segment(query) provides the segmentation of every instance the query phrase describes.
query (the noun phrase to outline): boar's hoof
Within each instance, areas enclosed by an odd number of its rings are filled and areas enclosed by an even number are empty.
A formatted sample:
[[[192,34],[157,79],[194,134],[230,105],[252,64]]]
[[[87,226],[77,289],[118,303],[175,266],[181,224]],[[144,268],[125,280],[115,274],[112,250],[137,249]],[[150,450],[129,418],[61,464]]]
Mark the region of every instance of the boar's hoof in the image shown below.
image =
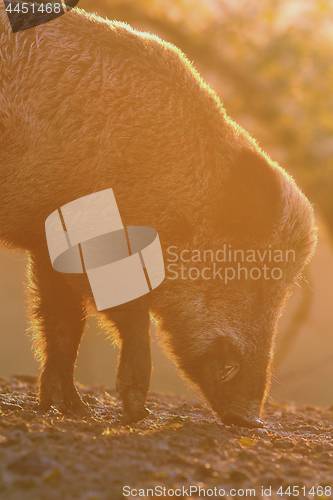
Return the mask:
[[[48,412],[51,408],[51,406],[55,407],[59,412],[65,415],[69,413],[82,417],[91,415],[91,411],[87,405],[81,401],[77,401],[69,403],[70,404],[65,404],[61,401],[53,401],[52,403],[48,403],[44,404],[42,400],[39,404],[38,409],[40,412],[44,413]]]
[[[44,413],[50,410],[53,405],[60,413],[65,414],[69,412],[78,416],[87,416],[91,414],[89,407],[83,402],[74,385],[69,387],[63,388],[58,384],[50,384],[45,387],[45,383],[44,382],[40,389],[39,402],[39,411]]]
[[[118,376],[116,382],[116,389],[120,396],[122,401],[123,409],[123,417],[122,421],[124,425],[137,422],[145,418],[150,414],[149,410],[145,407],[145,403],[148,390],[141,385],[135,383],[131,381],[127,381],[122,379]]]
[[[147,417],[150,413],[148,409],[144,407],[139,408],[128,411],[124,411],[124,414],[122,419],[122,423],[123,425],[127,425],[131,423],[135,423]]]
[[[263,428],[263,423],[256,417],[252,416],[252,417],[240,414],[232,410],[227,410],[229,411],[224,412],[220,418],[223,423],[227,425],[234,425],[242,427],[251,428]]]
[[[80,417],[91,416],[91,411],[88,405],[87,405],[82,401],[76,401],[75,403],[71,402],[66,408],[66,413],[71,413],[75,415]]]

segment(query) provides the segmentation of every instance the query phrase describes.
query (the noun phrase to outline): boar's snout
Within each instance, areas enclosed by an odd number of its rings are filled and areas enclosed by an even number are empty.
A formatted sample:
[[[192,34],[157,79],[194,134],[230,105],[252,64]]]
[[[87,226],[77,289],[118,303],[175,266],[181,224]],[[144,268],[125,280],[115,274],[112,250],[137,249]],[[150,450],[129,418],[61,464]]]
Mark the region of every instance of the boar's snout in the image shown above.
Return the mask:
[[[261,410],[265,397],[265,391],[269,377],[268,369],[269,355],[262,350],[254,349],[245,353],[240,350],[238,346],[233,344],[230,340],[221,338],[211,344],[204,354],[194,359],[191,364],[183,365],[185,371],[199,388],[211,407],[214,410],[223,424],[251,428],[258,428],[263,427],[260,417]]]
[[[256,416],[252,415],[247,415],[239,411],[232,410],[228,410],[220,415],[220,419],[224,424],[229,425],[234,425],[242,427],[251,428],[262,428],[263,424],[260,419]]]

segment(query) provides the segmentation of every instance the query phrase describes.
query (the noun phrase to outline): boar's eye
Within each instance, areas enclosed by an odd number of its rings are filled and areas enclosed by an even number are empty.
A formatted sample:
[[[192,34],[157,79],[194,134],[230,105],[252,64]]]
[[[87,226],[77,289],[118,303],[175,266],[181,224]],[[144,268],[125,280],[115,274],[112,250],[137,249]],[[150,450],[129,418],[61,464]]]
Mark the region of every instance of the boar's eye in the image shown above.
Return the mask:
[[[239,371],[240,365],[237,363],[233,364],[231,364],[225,365],[223,369],[219,372],[222,380],[224,382],[231,380],[237,373]]]

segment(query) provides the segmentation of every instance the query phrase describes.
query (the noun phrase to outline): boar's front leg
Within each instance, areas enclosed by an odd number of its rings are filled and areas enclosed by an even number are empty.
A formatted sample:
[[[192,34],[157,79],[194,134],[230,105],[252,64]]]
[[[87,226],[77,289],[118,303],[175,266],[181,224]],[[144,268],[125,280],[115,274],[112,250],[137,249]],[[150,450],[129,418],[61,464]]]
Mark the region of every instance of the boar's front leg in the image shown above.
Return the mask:
[[[103,311],[103,315],[110,320],[116,325],[121,341],[121,349],[118,366],[116,387],[122,401],[124,414],[123,421],[124,424],[141,420],[149,413],[145,406],[146,398],[149,390],[151,371],[150,323],[147,297],[140,297],[140,298],[118,307]]]
[[[30,314],[33,329],[34,345],[37,352],[37,356],[42,362],[42,372],[40,378],[39,398],[41,411],[48,411],[53,404],[60,412],[65,413],[69,410],[80,415],[88,413],[88,408],[83,402],[74,385],[74,369],[79,345],[85,325],[84,311],[81,296],[71,288],[64,274],[56,272],[52,267],[48,255],[31,255],[28,274],[29,283],[28,287]]]

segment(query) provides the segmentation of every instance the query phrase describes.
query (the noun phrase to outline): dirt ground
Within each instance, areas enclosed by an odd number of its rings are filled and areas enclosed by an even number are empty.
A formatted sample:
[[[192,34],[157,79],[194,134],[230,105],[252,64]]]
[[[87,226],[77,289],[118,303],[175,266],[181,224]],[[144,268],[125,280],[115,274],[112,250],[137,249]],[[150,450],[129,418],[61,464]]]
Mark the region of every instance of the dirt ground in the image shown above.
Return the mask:
[[[117,500],[121,498],[199,498],[221,498],[220,494],[235,498],[251,497],[262,498],[329,498],[333,489],[333,410],[314,407],[296,408],[293,403],[266,403],[264,429],[252,430],[222,425],[207,406],[194,400],[151,393],[147,405],[152,415],[139,424],[124,427],[121,423],[121,406],[115,391],[104,387],[79,387],[79,391],[92,410],[92,418],[76,418],[72,415],[63,416],[55,410],[43,415],[37,411],[36,376],[18,375],[8,379],[0,378],[0,498],[7,500],[68,500]]]

